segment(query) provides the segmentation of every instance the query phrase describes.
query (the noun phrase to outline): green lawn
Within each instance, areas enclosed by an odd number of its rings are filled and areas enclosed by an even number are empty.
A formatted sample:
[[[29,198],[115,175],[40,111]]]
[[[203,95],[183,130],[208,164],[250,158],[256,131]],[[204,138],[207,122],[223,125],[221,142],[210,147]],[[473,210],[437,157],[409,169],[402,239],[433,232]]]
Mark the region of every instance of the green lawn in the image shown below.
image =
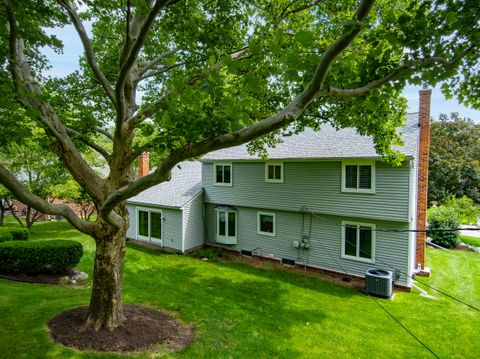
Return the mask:
[[[460,238],[460,240],[464,243],[477,247],[480,247],[480,238],[476,237],[467,236],[461,235]]]
[[[184,256],[164,254],[129,245],[127,250],[124,289],[124,302],[147,305],[172,312],[180,319],[194,324],[197,338],[192,346],[181,352],[164,356],[177,358],[432,358],[431,354],[410,336],[379,307],[373,299],[353,290],[319,279],[282,270],[259,269],[245,265],[203,261]],[[5,358],[106,358],[126,356],[108,354],[80,353],[52,343],[46,331],[46,324],[49,319],[65,309],[88,304],[91,281],[88,288],[57,287],[48,285],[36,285],[0,280],[0,357]],[[480,358],[480,342],[477,337],[480,326],[480,313],[444,297],[437,301],[421,297],[415,290],[411,293],[397,293],[393,301],[380,300],[380,303],[442,358]],[[480,308],[480,255],[470,252],[432,250],[428,249],[428,264],[432,269],[432,277],[423,281],[441,288]],[[85,254],[79,266],[91,276],[94,246],[92,240],[74,230],[65,222],[35,224],[31,240],[42,238],[68,238],[80,241],[84,245]],[[138,357],[151,358],[153,353],[140,353]]]

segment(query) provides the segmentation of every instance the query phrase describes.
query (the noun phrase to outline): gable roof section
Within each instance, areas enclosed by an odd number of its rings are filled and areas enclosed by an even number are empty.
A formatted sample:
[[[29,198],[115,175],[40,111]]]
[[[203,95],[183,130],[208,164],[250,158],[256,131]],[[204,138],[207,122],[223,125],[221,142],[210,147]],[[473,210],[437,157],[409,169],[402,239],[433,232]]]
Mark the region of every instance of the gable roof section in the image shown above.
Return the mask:
[[[151,205],[180,208],[182,207],[198,195],[203,191],[201,181],[201,163],[198,161],[186,161],[178,164],[172,171],[172,176],[170,181],[162,183],[152,187],[129,199],[128,203]]]
[[[270,160],[281,159],[326,159],[349,158],[380,158],[381,156],[376,152],[372,138],[360,135],[352,128],[337,130],[329,125],[323,125],[319,131],[308,129],[301,133],[294,135],[280,138],[283,142],[278,144],[273,148],[267,147],[268,156]],[[415,157],[417,149],[419,132],[418,123],[418,113],[407,114],[406,126],[399,131],[404,142],[404,146],[393,147],[407,156]],[[228,148],[211,152],[202,157],[200,161],[231,160],[259,160],[258,155],[249,155],[246,145],[242,145],[234,147]]]

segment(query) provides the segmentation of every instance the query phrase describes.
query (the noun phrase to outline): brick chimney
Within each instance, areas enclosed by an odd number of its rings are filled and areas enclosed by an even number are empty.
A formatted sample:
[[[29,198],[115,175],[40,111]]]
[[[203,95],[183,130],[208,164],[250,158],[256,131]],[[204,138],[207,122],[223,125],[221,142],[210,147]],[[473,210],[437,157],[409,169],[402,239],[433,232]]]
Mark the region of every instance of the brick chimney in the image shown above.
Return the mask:
[[[425,84],[419,92],[419,114],[418,118],[420,131],[419,143],[418,162],[417,212],[417,222],[416,226],[417,230],[426,230],[427,224],[427,209],[428,187],[428,172],[430,141],[430,117],[431,95],[432,91]],[[416,268],[422,271],[425,269],[426,232],[416,232]]]
[[[144,176],[148,175],[150,170],[149,167],[149,154],[148,152],[144,152],[142,153],[141,153],[138,159],[138,178],[144,177]]]

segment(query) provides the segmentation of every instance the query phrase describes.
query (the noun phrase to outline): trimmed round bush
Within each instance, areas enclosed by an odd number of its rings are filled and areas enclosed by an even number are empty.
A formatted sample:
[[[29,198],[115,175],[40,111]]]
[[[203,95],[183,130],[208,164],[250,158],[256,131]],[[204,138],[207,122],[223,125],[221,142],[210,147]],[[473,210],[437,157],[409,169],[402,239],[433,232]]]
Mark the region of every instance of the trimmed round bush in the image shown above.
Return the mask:
[[[28,240],[29,238],[29,231],[25,228],[12,228],[8,230],[11,232],[14,241],[15,240]]]
[[[15,241],[5,242],[0,244],[0,272],[12,274],[58,274],[63,273],[77,265],[83,254],[83,248],[81,244],[75,241],[58,239],[58,240]]]
[[[446,248],[451,248],[456,246],[459,242],[459,231],[433,231],[439,229],[454,229],[458,228],[460,224],[457,213],[453,208],[440,206],[431,211],[428,216],[429,228],[427,235],[432,238],[432,242]]]

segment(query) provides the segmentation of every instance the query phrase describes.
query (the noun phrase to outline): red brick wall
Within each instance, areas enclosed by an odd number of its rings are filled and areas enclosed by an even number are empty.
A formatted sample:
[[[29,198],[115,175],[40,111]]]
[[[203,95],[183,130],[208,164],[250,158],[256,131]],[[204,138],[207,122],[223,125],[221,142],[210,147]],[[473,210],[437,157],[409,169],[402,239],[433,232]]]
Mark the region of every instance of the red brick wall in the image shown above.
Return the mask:
[[[149,153],[145,152],[144,152],[139,156],[138,161],[138,177],[140,178],[145,176],[149,174]]]
[[[419,117],[420,135],[419,144],[418,173],[417,222],[416,226],[417,230],[426,230],[427,218],[428,179],[428,171],[430,140],[430,120],[431,90],[424,87],[420,92]],[[426,233],[424,232],[416,232],[416,267],[420,266],[424,270],[425,262]]]

